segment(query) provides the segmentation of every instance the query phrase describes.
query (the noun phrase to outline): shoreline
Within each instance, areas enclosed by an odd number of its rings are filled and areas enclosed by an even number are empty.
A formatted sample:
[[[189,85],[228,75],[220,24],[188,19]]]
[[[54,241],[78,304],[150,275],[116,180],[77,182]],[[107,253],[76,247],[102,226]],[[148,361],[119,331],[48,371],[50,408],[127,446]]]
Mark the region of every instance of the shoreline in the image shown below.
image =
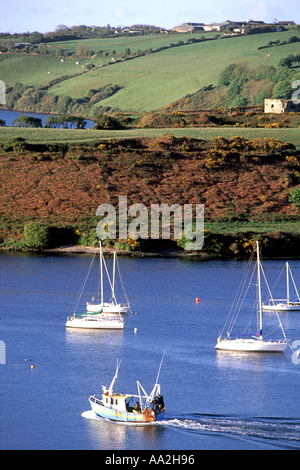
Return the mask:
[[[225,253],[214,253],[202,250],[196,251],[173,250],[149,251],[129,251],[122,249],[118,249],[103,247],[103,254],[107,256],[113,256],[113,252],[115,251],[119,257],[142,258],[161,258],[194,259],[203,261],[214,260],[221,260],[248,259],[248,254],[232,254],[231,256]],[[95,247],[83,245],[65,245],[63,246],[41,250],[33,249],[15,249],[7,247],[0,247],[0,253],[15,254],[52,255],[94,255],[99,253],[99,247]],[[267,259],[300,259],[300,255],[293,255],[293,256],[286,254],[279,255],[275,252],[266,254],[264,258]]]
[[[195,252],[187,252],[178,250],[165,250],[153,252],[130,251],[123,249],[116,249],[112,248],[102,247],[103,254],[108,255],[112,255],[115,250],[118,256],[139,257],[139,258],[146,257],[167,257],[171,258],[192,257],[196,257],[206,259],[220,257],[220,255],[213,254],[203,251]],[[82,245],[67,245],[69,246],[64,246],[42,250],[44,251],[42,253],[50,254],[52,253],[63,254],[97,254],[99,251],[99,247],[94,247]]]

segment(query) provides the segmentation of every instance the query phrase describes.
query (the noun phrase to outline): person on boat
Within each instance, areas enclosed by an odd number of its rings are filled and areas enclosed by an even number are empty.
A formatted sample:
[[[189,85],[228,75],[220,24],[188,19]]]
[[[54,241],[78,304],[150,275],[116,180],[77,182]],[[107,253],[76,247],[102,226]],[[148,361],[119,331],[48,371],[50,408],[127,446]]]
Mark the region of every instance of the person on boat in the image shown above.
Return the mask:
[[[165,408],[163,397],[160,395],[156,395],[158,396],[155,396],[152,402],[155,407],[156,410],[160,412],[161,411]]]
[[[133,409],[138,412],[141,411],[140,404],[137,400],[135,408]]]

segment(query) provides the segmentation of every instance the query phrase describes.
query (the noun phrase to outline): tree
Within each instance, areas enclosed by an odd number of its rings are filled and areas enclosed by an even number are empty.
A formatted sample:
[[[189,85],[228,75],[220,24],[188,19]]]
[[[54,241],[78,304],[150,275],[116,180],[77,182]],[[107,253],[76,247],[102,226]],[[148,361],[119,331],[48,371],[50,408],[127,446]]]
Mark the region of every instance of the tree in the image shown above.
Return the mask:
[[[76,126],[77,129],[84,129],[87,123],[86,119],[84,117],[80,116],[74,116],[66,114],[62,114],[58,116],[48,116],[45,127],[54,128],[59,128],[61,127],[65,129],[71,128]]]
[[[280,67],[284,67],[291,68],[293,63],[294,57],[294,56],[295,55],[291,54],[285,58],[283,58],[279,61],[278,66]]]
[[[28,36],[28,42],[33,43],[31,44],[36,44],[40,43],[44,40],[44,36],[43,34],[36,31],[32,33]]]
[[[17,118],[13,120],[12,125],[18,127],[32,127],[39,128],[43,127],[42,124],[42,120],[43,119],[32,116],[30,116],[22,115]]]
[[[291,83],[289,79],[278,82],[274,87],[273,92],[273,98],[286,99],[290,99],[292,95],[292,90]]]
[[[235,64],[230,64],[223,70],[219,76],[218,82],[220,86],[221,85],[227,86],[234,80],[235,76]]]
[[[88,48],[84,43],[80,43],[77,48],[76,55],[82,57],[87,57],[91,55],[91,52]]]

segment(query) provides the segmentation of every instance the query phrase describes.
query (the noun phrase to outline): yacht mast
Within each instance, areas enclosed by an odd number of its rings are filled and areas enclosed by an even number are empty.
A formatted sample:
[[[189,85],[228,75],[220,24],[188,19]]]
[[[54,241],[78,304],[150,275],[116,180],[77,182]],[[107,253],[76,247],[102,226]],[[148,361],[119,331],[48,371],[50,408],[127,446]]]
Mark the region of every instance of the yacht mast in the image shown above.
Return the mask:
[[[286,272],[287,288],[287,302],[288,304],[290,300],[289,296],[290,298],[289,289],[289,265],[287,261],[286,264]]]
[[[256,241],[257,251],[257,265],[258,285],[258,290],[259,314],[259,325],[260,335],[262,339],[262,309],[261,290],[261,277],[260,264],[259,245],[258,241]]]
[[[115,272],[116,256],[116,251],[114,251],[113,256],[113,273],[112,290],[112,299],[115,303],[116,302],[115,295]]]
[[[101,304],[103,304],[103,274],[102,257],[102,248],[101,239],[100,241],[100,270],[100,274],[101,290]]]

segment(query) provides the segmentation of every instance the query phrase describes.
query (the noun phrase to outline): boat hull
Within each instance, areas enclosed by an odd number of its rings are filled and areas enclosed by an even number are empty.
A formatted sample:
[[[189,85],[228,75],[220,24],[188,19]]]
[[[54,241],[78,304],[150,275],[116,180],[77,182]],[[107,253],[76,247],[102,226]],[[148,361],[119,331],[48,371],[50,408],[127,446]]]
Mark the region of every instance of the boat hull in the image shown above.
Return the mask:
[[[98,402],[89,399],[90,404],[93,411],[99,416],[105,419],[108,419],[113,421],[124,422],[139,423],[144,424],[158,421],[162,421],[164,418],[164,410],[157,414],[151,410],[147,410],[144,412],[129,412],[116,410],[112,408],[109,408]]]
[[[121,320],[106,319],[100,318],[102,319],[84,317],[80,318],[72,317],[67,319],[66,326],[67,328],[71,328],[94,329],[101,329],[120,330],[124,330],[124,322]]]
[[[283,352],[287,346],[287,342],[280,342],[264,341],[252,339],[243,339],[229,340],[226,339],[219,341],[215,347],[216,350],[230,351],[251,352]]]
[[[300,311],[300,302],[299,304],[285,303],[278,303],[280,304],[268,305],[263,305],[262,308],[265,311]]]

